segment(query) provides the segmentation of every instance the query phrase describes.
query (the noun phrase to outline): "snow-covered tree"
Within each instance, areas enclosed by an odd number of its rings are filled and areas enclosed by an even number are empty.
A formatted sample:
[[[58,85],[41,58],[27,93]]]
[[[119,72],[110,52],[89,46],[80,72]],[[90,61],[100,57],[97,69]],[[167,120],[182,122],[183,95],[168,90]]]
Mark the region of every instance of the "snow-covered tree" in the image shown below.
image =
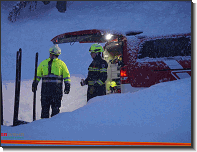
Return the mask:
[[[8,16],[8,20],[12,22],[15,22],[17,17],[18,16],[19,16],[21,11],[25,8],[28,7],[30,11],[31,13],[31,11],[35,11],[36,10],[37,2],[39,1],[18,1],[11,9]],[[67,1],[57,1],[56,5],[56,9],[57,8],[59,12],[64,13],[66,12],[67,6]],[[51,2],[49,1],[42,1],[44,5],[47,5]]]

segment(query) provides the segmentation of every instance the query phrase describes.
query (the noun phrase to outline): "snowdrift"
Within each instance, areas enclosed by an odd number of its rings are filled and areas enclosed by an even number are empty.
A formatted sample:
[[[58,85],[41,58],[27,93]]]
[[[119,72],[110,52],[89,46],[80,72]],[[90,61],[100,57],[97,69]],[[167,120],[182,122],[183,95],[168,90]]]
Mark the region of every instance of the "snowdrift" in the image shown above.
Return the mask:
[[[134,93],[118,94],[114,94],[92,98],[85,106],[71,112],[63,112],[49,119],[41,119],[28,124],[15,127],[2,126],[1,131],[4,133],[24,133],[24,140],[48,140],[95,141],[120,141],[143,142],[166,142],[187,143],[191,143],[191,78],[185,79],[169,82],[161,83],[140,91]]]

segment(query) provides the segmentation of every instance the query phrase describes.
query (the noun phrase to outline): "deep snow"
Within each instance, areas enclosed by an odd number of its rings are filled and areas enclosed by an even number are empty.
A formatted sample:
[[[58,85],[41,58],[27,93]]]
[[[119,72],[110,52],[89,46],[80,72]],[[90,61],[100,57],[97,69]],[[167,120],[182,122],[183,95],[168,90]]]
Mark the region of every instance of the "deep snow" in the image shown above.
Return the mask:
[[[91,44],[82,44],[76,43],[72,46],[69,44],[62,44],[58,46],[63,50],[60,58],[66,63],[71,74],[72,85],[70,95],[64,95],[62,103],[61,113],[50,119],[38,120],[40,116],[40,83],[37,95],[37,121],[29,124],[12,128],[7,126],[2,126],[1,132],[24,132],[24,139],[42,139],[46,137],[49,140],[109,140],[138,141],[191,142],[191,79],[162,83],[147,89],[135,93],[117,94],[94,98],[86,105],[86,92],[87,86],[83,87],[79,85],[80,79],[86,77],[88,66],[92,60],[88,51]],[[132,2],[126,1],[89,2],[79,1],[73,2],[69,7],[67,13],[59,13],[55,7],[54,1],[45,6],[39,1],[37,9],[33,12],[23,11],[16,22],[12,23],[7,20],[8,12],[8,3],[12,6],[13,2],[3,2],[1,1],[1,63],[3,86],[4,116],[4,125],[11,125],[13,117],[14,93],[16,54],[19,48],[22,48],[22,75],[21,92],[19,114],[19,119],[32,122],[32,103],[33,95],[31,91],[31,85],[34,74],[35,53],[39,52],[39,63],[48,57],[48,51],[52,44],[51,39],[57,35],[68,32],[90,29],[107,29],[119,31],[123,33],[132,30],[140,30],[144,31],[143,35],[156,35],[191,32],[191,2],[175,1],[136,1]],[[52,131],[52,125],[59,125],[61,127],[55,127],[55,131],[56,135],[48,134],[47,131]],[[65,136],[62,136],[63,132]]]
[[[191,143],[191,78],[179,80],[169,82],[161,83],[134,93],[114,94],[103,96],[93,98],[84,106],[71,112],[63,112],[49,119],[41,119],[28,124],[17,126],[16,127],[2,126],[1,129],[2,133],[24,133],[24,140],[57,140],[80,141],[113,141],[158,142]],[[25,109],[25,102],[22,102],[20,106]],[[7,146],[10,144],[2,144],[2,146]],[[1,137],[1,139],[6,139],[6,137]],[[27,111],[23,113],[27,115]],[[26,84],[32,84],[27,82],[26,82]],[[32,116],[33,115],[29,115],[25,117]]]
[[[80,84],[81,79],[85,77],[82,75],[73,75],[75,76],[71,76],[71,90],[69,94],[68,95],[64,95],[62,101],[62,106],[60,110],[60,112],[70,112],[84,106],[87,102],[86,98],[87,86],[81,87]],[[31,92],[32,84],[32,80],[25,80],[21,82],[21,84],[20,105],[19,106],[19,120],[27,121],[28,122],[32,122],[33,120],[33,92]],[[3,84],[3,97],[4,105],[3,103],[4,113],[4,125],[9,126],[9,125],[13,125],[13,113],[14,107],[15,87],[15,81],[4,81]],[[36,102],[36,120],[40,119],[41,113],[41,101],[40,103],[41,95],[41,81],[38,86]]]

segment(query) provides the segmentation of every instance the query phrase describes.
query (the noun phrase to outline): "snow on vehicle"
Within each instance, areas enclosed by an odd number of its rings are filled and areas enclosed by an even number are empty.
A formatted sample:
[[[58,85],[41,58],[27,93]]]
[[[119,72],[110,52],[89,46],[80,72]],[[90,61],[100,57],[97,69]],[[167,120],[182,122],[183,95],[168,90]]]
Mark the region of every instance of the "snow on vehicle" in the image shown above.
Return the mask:
[[[108,65],[108,78],[106,82],[106,88],[108,93],[109,93],[110,82],[114,80],[117,84],[118,90],[117,92],[121,93],[132,92],[145,88],[158,83],[164,82],[171,81],[184,78],[191,77],[191,33],[183,34],[176,34],[161,36],[139,36],[139,34],[143,32],[130,32],[125,35],[114,31],[91,29],[93,30],[86,30],[66,33],[59,35],[55,37],[51,40],[54,44],[69,43],[77,42],[82,43],[105,43],[104,50],[102,57],[107,61]],[[120,65],[116,62],[112,61],[118,56],[122,56],[122,61],[124,66]],[[131,36],[133,37],[126,37]]]

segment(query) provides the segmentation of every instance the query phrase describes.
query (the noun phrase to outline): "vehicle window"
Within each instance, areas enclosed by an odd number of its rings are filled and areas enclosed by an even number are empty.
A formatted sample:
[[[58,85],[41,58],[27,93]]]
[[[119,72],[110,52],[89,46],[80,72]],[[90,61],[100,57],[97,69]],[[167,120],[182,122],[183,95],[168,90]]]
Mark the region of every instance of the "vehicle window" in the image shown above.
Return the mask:
[[[171,57],[178,56],[191,56],[191,41],[190,37],[182,37],[178,38],[171,38],[159,39],[147,41],[141,45],[140,50],[138,53],[138,58],[141,59],[146,57],[153,58]]]

